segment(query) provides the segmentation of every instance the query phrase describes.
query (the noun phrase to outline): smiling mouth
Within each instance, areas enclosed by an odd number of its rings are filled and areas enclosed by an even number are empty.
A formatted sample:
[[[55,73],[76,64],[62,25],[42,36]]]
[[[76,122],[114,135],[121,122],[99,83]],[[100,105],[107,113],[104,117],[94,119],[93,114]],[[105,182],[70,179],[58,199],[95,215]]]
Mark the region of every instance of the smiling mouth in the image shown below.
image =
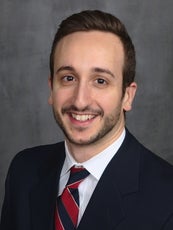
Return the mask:
[[[82,121],[82,122],[90,120],[96,117],[96,115],[87,114],[83,114],[81,115],[72,113],[71,115],[72,117],[73,118],[78,121]]]

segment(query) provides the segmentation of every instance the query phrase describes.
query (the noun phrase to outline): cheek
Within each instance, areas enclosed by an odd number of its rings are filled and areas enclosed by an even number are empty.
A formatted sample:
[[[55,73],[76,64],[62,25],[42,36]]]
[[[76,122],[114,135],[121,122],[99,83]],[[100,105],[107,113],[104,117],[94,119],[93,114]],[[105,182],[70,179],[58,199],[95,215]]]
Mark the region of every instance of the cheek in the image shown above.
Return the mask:
[[[52,96],[52,104],[58,109],[65,105],[65,104],[69,103],[70,99],[71,101],[72,96],[68,90],[67,91],[59,89],[55,91],[53,91]]]
[[[99,98],[99,102],[98,102],[100,106],[104,111],[105,114],[109,114],[120,108],[121,108],[122,104],[121,99],[121,95],[115,94],[103,93],[103,95],[99,97],[96,98]]]

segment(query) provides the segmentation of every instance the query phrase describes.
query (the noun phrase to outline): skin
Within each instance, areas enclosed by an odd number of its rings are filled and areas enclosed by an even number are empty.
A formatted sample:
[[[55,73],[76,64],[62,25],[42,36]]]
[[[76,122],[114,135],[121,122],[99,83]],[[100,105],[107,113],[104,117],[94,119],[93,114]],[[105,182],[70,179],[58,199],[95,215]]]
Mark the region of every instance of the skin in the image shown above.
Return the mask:
[[[131,83],[126,89],[124,95],[122,95],[122,82],[123,78],[122,73],[124,62],[124,53],[123,46],[119,38],[115,35],[109,32],[92,31],[88,32],[76,32],[66,36],[60,40],[56,47],[54,61],[54,70],[53,83],[49,79],[50,92],[49,103],[53,108],[55,119],[65,133],[67,144],[70,151],[74,158],[78,162],[83,162],[98,154],[115,141],[122,133],[125,124],[124,111],[129,111],[131,109],[137,86],[135,82]]]

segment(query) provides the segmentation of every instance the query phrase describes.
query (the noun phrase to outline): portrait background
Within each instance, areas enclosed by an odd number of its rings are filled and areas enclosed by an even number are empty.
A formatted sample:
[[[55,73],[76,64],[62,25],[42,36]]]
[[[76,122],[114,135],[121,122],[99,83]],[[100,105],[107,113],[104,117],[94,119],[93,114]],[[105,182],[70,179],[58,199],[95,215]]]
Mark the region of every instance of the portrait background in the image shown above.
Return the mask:
[[[169,0],[147,0],[143,1],[137,0],[75,0],[71,1],[67,0],[31,0],[27,1],[19,0],[1,0],[0,5],[0,112],[0,210],[1,211],[3,196],[4,198],[4,187],[5,179],[9,165],[14,155],[22,149],[38,145],[53,143],[62,140],[63,136],[56,124],[53,117],[51,108],[48,104],[49,89],[48,88],[49,64],[49,55],[52,41],[57,27],[61,20],[73,13],[88,9],[100,9],[111,13],[120,18],[125,25],[133,41],[136,48],[137,58],[137,65],[136,80],[138,84],[138,89],[132,112],[127,113],[127,126],[132,133],[147,147],[171,163],[173,163],[173,130],[172,119],[173,105],[172,101],[173,95],[173,11],[173,1]]]

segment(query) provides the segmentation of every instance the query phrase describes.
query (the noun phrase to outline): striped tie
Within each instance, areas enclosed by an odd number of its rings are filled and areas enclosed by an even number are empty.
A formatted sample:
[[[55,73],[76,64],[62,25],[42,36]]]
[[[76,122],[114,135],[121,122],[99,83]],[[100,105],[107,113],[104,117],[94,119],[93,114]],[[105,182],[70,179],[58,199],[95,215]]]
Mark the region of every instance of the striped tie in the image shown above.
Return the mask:
[[[65,188],[61,196],[58,197],[57,202],[57,208],[55,214],[55,229],[58,230],[71,230],[76,229],[78,220],[79,206],[79,198],[78,187],[81,182],[89,175],[89,172],[82,167],[78,168],[72,167],[71,170],[69,179]]]

